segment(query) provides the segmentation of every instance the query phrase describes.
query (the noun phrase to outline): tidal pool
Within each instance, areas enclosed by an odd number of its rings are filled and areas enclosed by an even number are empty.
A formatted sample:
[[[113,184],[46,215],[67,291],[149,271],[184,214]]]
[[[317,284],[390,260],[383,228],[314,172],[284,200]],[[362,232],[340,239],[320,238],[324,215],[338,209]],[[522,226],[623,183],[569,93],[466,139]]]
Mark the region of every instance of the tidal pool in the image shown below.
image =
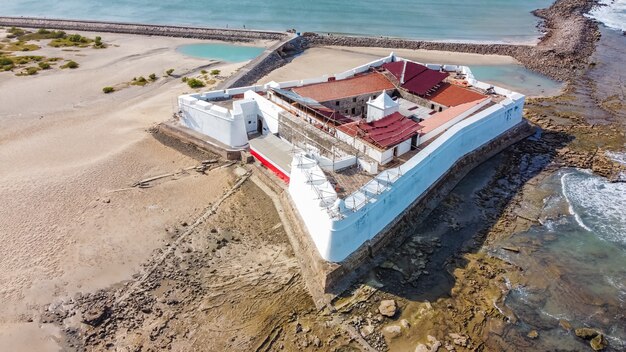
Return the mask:
[[[177,48],[178,52],[184,55],[199,58],[232,62],[241,62],[250,60],[261,54],[266,49],[262,47],[248,46],[231,44],[215,43],[202,43],[196,44],[183,45]]]
[[[558,95],[562,88],[563,84],[538,73],[531,71],[520,65],[508,64],[510,65],[481,65],[469,66],[476,79],[518,92],[530,96],[547,96]]]

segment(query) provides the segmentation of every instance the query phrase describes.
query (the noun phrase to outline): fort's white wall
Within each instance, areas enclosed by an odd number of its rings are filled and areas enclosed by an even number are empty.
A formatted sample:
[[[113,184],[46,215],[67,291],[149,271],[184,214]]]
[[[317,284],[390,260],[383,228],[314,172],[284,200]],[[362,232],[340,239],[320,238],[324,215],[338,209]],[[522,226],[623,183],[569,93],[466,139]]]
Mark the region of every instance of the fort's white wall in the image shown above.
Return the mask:
[[[244,117],[241,113],[233,116],[228,109],[212,104],[202,100],[193,99],[183,96],[179,98],[179,108],[181,112],[181,121],[185,126],[204,134],[222,143],[232,147],[242,147],[246,146],[248,142]]]
[[[330,171],[338,171],[352,166],[357,163],[357,158],[354,156],[348,156],[340,158],[336,158],[333,160],[328,158],[321,155],[316,155],[314,158],[317,160],[319,167],[325,170]]]
[[[397,145],[397,156],[400,156],[410,151],[411,149],[411,139],[409,139]]]
[[[274,134],[278,133],[279,117],[280,114],[286,111],[264,97],[252,91],[248,91],[244,94],[244,98],[252,100],[256,102],[258,110],[257,113],[263,119],[264,134],[268,133],[272,133]]]
[[[416,199],[451,168],[455,162],[465,155],[497,137],[522,121],[524,96],[514,94],[508,99],[454,125],[402,166],[384,171],[358,191],[331,206],[320,207],[319,194],[304,174],[311,166],[301,167],[295,159],[292,168],[289,191],[299,212],[321,255],[326,260],[336,262],[341,261],[377,234],[396,218]]]

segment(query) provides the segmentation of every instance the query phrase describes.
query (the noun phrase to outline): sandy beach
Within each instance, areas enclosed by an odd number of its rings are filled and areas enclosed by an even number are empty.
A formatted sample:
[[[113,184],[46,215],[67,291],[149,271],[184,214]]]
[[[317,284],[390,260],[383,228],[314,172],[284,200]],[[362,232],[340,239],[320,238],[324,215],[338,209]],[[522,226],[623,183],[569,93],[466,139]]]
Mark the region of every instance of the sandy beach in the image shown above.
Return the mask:
[[[0,234],[3,244],[0,248],[0,300],[4,303],[0,309],[0,350],[42,350],[53,345],[48,334],[56,329],[36,326],[29,323],[39,306],[81,292],[91,292],[131,278],[156,247],[164,246],[167,234],[163,229],[194,217],[207,204],[220,195],[233,175],[227,170],[216,171],[209,177],[194,173],[180,175],[178,179],[148,190],[134,189],[119,191],[146,177],[173,172],[199,163],[193,154],[185,155],[158,142],[147,131],[153,124],[169,119],[174,111],[177,95],[191,90],[179,77],[196,73],[211,61],[185,57],[174,50],[180,45],[207,41],[188,39],[113,34],[80,33],[87,36],[101,35],[108,48],[99,50],[88,48],[66,51],[45,46],[29,54],[72,59],[81,65],[76,69],[51,69],[32,76],[16,76],[10,72],[0,73],[0,200]],[[111,94],[103,94],[102,87],[121,84],[141,75],[146,77],[153,72],[157,74],[158,80],[143,87],[131,86]],[[246,63],[218,64],[211,65],[227,76]],[[166,69],[174,68],[174,77],[163,77]]]

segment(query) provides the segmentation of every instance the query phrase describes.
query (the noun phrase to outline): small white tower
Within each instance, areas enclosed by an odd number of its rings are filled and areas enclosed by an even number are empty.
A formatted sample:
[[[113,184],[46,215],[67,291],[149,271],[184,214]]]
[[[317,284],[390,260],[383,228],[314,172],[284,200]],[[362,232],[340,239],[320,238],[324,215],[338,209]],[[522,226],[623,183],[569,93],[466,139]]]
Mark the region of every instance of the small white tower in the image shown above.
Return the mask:
[[[374,99],[370,99],[367,103],[367,122],[375,121],[399,111],[399,103],[395,102],[384,90],[379,96]]]

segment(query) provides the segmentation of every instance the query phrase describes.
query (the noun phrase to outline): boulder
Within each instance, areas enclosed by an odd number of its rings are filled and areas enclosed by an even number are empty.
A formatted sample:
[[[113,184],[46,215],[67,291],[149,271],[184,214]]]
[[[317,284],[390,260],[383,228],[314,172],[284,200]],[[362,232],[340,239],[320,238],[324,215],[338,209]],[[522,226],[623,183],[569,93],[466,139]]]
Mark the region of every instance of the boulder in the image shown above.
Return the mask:
[[[416,347],[415,352],[430,352],[430,349],[424,344],[418,344]]]
[[[360,328],[360,334],[364,337],[366,337],[370,335],[374,332],[374,327],[371,325],[366,325]]]
[[[528,337],[532,339],[534,339],[538,338],[539,334],[538,334],[537,330],[532,330],[527,334],[527,338]]]
[[[564,330],[569,331],[573,328],[572,327],[568,320],[561,319],[560,321],[559,319],[559,324]]]
[[[465,336],[455,333],[450,333],[449,336],[452,340],[454,344],[462,347],[466,347],[468,342],[468,338]]]
[[[407,319],[403,319],[400,321],[401,327],[405,329],[409,329],[410,328],[410,324],[408,320]]]
[[[382,300],[380,304],[378,309],[380,313],[384,316],[388,317],[392,317],[396,315],[397,309],[396,302],[393,300]]]
[[[391,338],[395,338],[401,335],[402,331],[401,332],[401,327],[397,325],[390,325],[392,326],[388,326],[383,329],[383,334],[388,337]]]
[[[606,338],[600,333],[591,340],[590,343],[591,348],[595,351],[600,351],[607,347],[608,344]]]
[[[597,330],[589,328],[577,328],[575,331],[576,336],[577,336],[586,340],[590,340],[599,335],[599,333]]]
[[[102,306],[100,307],[93,307],[91,308],[83,314],[83,322],[94,327],[96,327],[103,323],[110,315],[110,308],[107,306]]]

